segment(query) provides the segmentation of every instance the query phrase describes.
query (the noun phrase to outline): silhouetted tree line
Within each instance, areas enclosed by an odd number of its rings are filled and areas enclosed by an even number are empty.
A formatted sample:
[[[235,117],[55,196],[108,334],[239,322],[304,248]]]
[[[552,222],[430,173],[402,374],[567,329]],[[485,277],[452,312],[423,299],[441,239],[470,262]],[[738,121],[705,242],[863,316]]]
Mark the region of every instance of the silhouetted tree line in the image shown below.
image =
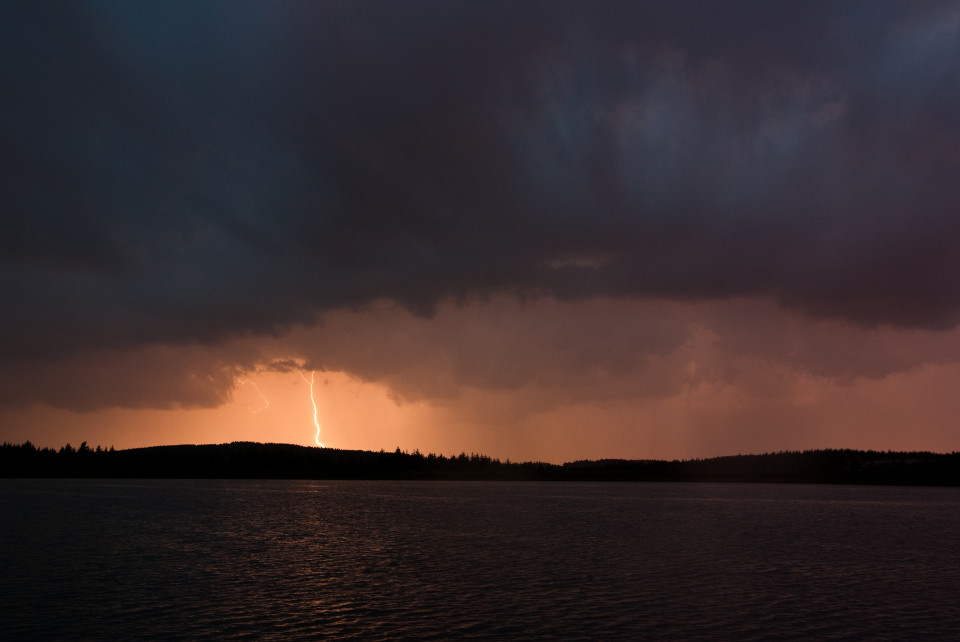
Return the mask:
[[[399,448],[392,452],[378,452],[243,442],[215,445],[191,445],[161,446],[121,450],[87,447],[86,441],[77,449],[68,444],[58,450],[47,448],[39,449],[29,442],[17,445],[5,443],[0,447],[0,477],[206,478],[381,479],[539,479],[546,464],[536,463],[513,464],[478,454],[445,457],[441,455],[402,452]]]
[[[559,465],[536,462],[512,463],[477,454],[451,456],[403,452],[378,452],[243,442],[215,445],[180,445],[117,450],[111,448],[66,445],[57,450],[26,443],[0,445],[0,477],[200,478],[379,479],[594,481],[676,481],[949,485],[960,485],[960,453],[948,453],[836,450],[791,451],[756,455],[741,455],[680,461],[611,459],[575,461]]]
[[[691,481],[791,483],[888,484],[915,485],[960,485],[960,453],[943,454],[926,452],[869,451],[848,449],[826,449],[822,450],[790,451],[753,455],[741,455],[679,461],[645,460],[608,460],[572,462],[562,465],[565,469],[577,471],[576,479],[634,481]]]

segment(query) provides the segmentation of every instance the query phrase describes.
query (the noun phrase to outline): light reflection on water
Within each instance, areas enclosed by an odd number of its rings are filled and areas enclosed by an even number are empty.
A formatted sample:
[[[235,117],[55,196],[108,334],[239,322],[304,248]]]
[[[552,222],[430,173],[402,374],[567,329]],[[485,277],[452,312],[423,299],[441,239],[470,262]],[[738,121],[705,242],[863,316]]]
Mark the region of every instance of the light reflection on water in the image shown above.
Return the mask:
[[[780,485],[433,482],[112,480],[1,480],[0,639],[131,638],[433,638],[764,639],[960,637],[960,546],[960,489]]]

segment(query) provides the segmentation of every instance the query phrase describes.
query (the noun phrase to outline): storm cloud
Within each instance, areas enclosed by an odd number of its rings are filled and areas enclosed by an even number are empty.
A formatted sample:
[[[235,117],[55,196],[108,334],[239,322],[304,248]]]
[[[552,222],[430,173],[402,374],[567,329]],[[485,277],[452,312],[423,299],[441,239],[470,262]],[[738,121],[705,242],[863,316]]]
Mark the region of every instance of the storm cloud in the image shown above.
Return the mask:
[[[425,319],[449,302],[465,304],[491,298],[691,302],[763,298],[799,315],[869,327],[950,330],[960,317],[960,6],[953,2],[913,5],[870,2],[675,2],[669,3],[509,2],[78,2],[5,2],[0,9],[0,212],[0,357],[12,371],[102,351],[161,351],[283,333],[379,301],[394,301]],[[224,398],[235,373],[257,362],[246,354],[230,363],[213,360],[203,370],[218,373],[206,394],[173,389],[166,398],[207,406]],[[638,352],[649,359],[684,344],[688,325],[653,331]],[[497,377],[464,367],[463,379],[483,387],[514,385]],[[19,398],[43,397],[40,370]],[[146,393],[121,405],[165,404]],[[336,346],[327,346],[327,363],[337,362]]]

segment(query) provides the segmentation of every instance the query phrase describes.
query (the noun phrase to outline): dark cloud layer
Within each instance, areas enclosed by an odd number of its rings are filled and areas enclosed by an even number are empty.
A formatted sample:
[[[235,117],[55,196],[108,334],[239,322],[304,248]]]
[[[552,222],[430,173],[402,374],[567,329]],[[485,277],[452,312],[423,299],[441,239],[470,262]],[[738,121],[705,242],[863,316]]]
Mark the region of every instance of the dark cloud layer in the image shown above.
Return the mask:
[[[601,295],[692,300],[744,296],[769,298],[808,314],[845,318],[860,323],[946,328],[960,320],[960,4],[716,2],[626,3],[507,2],[231,2],[5,2],[0,9],[0,212],[0,358],[12,364],[100,348],[120,349],[162,343],[214,342],[239,334],[277,332],[327,311],[392,298],[420,314],[430,314],[440,301],[500,292],[574,299]]]

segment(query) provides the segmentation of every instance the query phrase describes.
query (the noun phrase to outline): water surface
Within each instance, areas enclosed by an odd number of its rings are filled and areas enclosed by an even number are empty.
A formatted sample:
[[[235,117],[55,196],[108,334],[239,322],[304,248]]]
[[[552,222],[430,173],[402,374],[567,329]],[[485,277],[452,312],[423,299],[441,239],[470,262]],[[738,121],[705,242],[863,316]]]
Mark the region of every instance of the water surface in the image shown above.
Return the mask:
[[[636,483],[103,480],[0,480],[1,639],[191,638],[531,639],[851,639],[960,638],[960,489],[803,485]]]

